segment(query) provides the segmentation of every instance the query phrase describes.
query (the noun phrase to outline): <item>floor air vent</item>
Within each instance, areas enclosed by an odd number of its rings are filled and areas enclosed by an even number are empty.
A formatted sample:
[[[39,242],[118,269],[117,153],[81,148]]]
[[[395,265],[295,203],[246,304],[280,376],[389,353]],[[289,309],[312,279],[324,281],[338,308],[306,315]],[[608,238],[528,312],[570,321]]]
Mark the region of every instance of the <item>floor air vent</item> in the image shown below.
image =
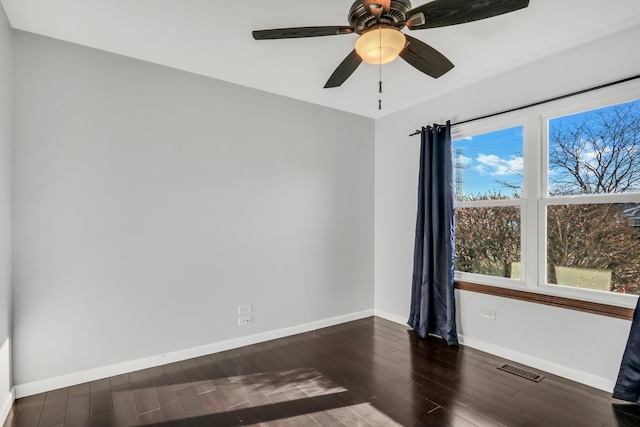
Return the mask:
[[[540,382],[544,377],[541,375],[528,371],[506,364],[497,368],[504,371],[518,376],[524,378],[531,380],[531,381]]]

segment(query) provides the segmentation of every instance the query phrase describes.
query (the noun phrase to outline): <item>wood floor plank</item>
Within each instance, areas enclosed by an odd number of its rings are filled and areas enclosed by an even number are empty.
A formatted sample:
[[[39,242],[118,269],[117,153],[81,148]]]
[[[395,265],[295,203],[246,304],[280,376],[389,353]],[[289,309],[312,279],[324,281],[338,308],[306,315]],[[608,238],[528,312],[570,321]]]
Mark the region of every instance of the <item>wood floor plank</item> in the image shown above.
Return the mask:
[[[491,419],[499,421],[503,424],[509,425],[514,423],[525,411],[512,396],[500,393],[489,394],[471,389],[463,389],[463,392],[472,398],[473,402],[466,406],[466,407]],[[445,406],[445,408],[450,410],[454,413],[458,413],[453,406]]]
[[[137,413],[139,415],[160,409],[156,394],[153,388],[147,373],[146,370],[139,370],[129,374],[133,396]]]
[[[47,393],[44,404],[43,409],[39,423],[39,426],[45,427],[59,425],[64,423],[68,401],[69,388],[65,388],[52,391]]]
[[[162,367],[162,374],[157,375],[150,377],[150,381],[155,390],[158,402],[160,406],[160,414],[155,413],[140,417],[141,423],[147,417],[152,418],[158,417],[164,423],[171,423],[171,427],[186,427],[190,425],[187,414],[184,410],[174,389],[168,377],[164,371],[164,367]]]
[[[98,380],[90,383],[90,411],[91,415],[98,414],[105,412],[112,411],[113,409],[111,391],[110,378]],[[99,419],[106,418],[107,417],[103,417]]]
[[[607,400],[606,404],[601,401],[595,401],[587,398],[579,399],[574,395],[568,394],[565,389],[556,390],[552,383],[548,383],[546,378],[539,383],[535,383],[528,380],[519,378],[512,375],[515,379],[511,379],[499,375],[495,378],[502,382],[511,381],[511,385],[518,388],[525,393],[547,402],[551,405],[561,408],[565,410],[588,416],[603,423],[611,422],[614,416],[612,407]]]
[[[189,380],[179,363],[171,363],[164,366],[164,370],[172,385],[174,390],[178,390],[182,388],[186,388],[190,386]]]
[[[465,407],[462,407],[455,404],[446,408],[459,417],[480,425],[492,422],[501,425],[518,425],[521,418],[524,413],[521,409],[512,407],[507,404],[496,402],[492,404],[488,404],[477,399],[473,403]]]
[[[288,366],[293,367],[299,365],[301,361],[300,359],[283,350],[280,345],[283,345],[276,340],[276,341],[267,342],[258,344],[255,346],[261,354],[270,354],[282,363],[284,363]]]
[[[64,423],[65,427],[88,427],[90,424],[90,401],[91,397],[90,392],[90,383],[83,383],[69,388],[68,399]]]
[[[208,392],[198,394],[208,413],[212,415],[209,417],[215,424],[224,425],[233,425],[238,424],[243,417],[239,415],[238,411],[242,410],[241,406],[248,403],[245,399],[240,399],[244,401],[232,406],[229,405],[224,391],[218,388]]]
[[[240,422],[225,405],[217,406],[220,401],[212,397],[207,392],[202,396],[197,393],[194,387],[187,387],[176,391],[181,404],[188,416],[191,424],[195,426],[229,426],[236,425]]]
[[[392,380],[380,385],[379,387],[382,391],[381,395],[388,396],[391,394],[393,399],[401,399],[412,405],[418,406],[422,411],[430,412],[441,406],[423,397],[420,392],[415,387],[405,386],[405,382]]]
[[[115,425],[114,413],[113,410],[109,410],[109,411],[97,413],[92,413],[90,419],[90,427],[114,427]]]
[[[519,408],[524,412],[532,415],[547,422],[556,423],[568,427],[572,426],[579,427],[600,427],[604,424],[602,422],[574,412],[565,410],[557,405],[550,404],[536,397],[520,392],[514,396],[514,405]]]
[[[242,374],[247,375],[258,373],[259,371],[243,354],[236,350],[230,350],[224,353],[229,361],[238,368],[238,369]]]
[[[428,425],[439,426],[449,425],[453,427],[477,427],[482,425],[491,426],[495,426],[495,423],[489,421],[482,424],[477,424],[459,416],[451,411],[441,407],[429,412],[430,419],[422,421]]]
[[[388,399],[387,396],[377,396],[371,400],[371,405],[386,417],[399,425],[405,426],[409,425],[418,426],[424,426],[424,424],[418,420],[413,411],[414,407],[405,402],[392,400]],[[444,427],[449,427],[445,425]]]
[[[10,427],[15,425],[16,418],[17,412],[17,406],[15,403],[10,409],[6,419],[5,420],[3,424],[3,427]]]
[[[162,376],[166,375],[163,365],[150,368],[146,369],[149,378],[152,378],[158,376]]]
[[[208,410],[198,394],[193,387],[185,387],[187,388],[182,388],[176,391],[178,397],[186,414],[190,418],[195,418],[204,416],[209,414]]]
[[[130,386],[130,380],[129,375],[130,374],[127,373],[115,376],[114,376],[110,378],[110,381],[112,389],[125,385],[129,384]]]
[[[227,378],[231,381],[245,377],[245,376],[240,370],[240,369],[228,360],[224,354],[225,353],[217,353],[209,356],[214,363],[222,370],[226,378]]]
[[[139,421],[133,394],[131,383],[126,383],[118,387],[112,388],[112,395],[114,410],[114,422],[117,427],[131,427],[139,425]]]
[[[311,398],[298,386],[284,393],[289,402],[295,402],[300,411],[308,415],[317,423],[322,426],[343,426],[342,422],[329,411],[332,409],[332,401],[325,399],[317,394],[315,399]]]
[[[294,397],[293,386],[285,390],[280,390],[267,395],[268,398],[276,408],[296,426],[309,426],[318,427],[320,424],[309,414],[316,411],[318,406],[305,397],[300,395]]]
[[[323,401],[330,401],[330,406],[326,409],[345,426],[352,426],[371,427],[374,425],[367,421],[349,406],[345,406],[332,394],[330,395],[322,396]],[[319,399],[315,398],[313,399],[317,401]]]
[[[180,362],[181,367],[182,367],[185,374],[188,378],[190,383],[195,389],[198,394],[209,392],[216,388],[213,382],[209,380],[204,372],[200,368],[196,362],[192,359]]]
[[[633,403],[625,403],[623,404],[614,404],[612,408],[615,414],[615,421],[607,424],[606,427],[635,427],[640,425],[640,405]]]
[[[203,381],[208,381],[208,379],[204,372],[202,371],[196,362],[192,358],[184,361],[179,362],[182,369],[189,381],[191,383]]]
[[[193,359],[204,373],[207,379],[211,381],[215,384],[217,380],[226,379],[224,372],[207,356],[204,356]]]
[[[522,424],[526,426],[549,427],[550,427],[554,425],[546,421],[540,419],[530,414],[524,413],[518,420]]]
[[[237,387],[239,393],[246,399],[244,410],[237,416],[240,420],[248,424],[256,424],[267,421],[270,423],[287,418],[268,398],[265,394],[263,389],[248,378],[233,384]],[[241,405],[233,407],[236,412]],[[255,381],[260,385],[261,381]]]
[[[31,427],[38,426],[44,406],[46,397],[46,393],[34,395],[20,400],[17,409],[17,413],[15,423],[16,427]]]
[[[159,425],[165,423],[175,423],[172,421],[166,420],[162,412],[159,408],[158,410],[147,412],[138,416],[137,417],[139,421],[136,425],[153,426]],[[188,426],[188,420],[186,420],[187,424]]]

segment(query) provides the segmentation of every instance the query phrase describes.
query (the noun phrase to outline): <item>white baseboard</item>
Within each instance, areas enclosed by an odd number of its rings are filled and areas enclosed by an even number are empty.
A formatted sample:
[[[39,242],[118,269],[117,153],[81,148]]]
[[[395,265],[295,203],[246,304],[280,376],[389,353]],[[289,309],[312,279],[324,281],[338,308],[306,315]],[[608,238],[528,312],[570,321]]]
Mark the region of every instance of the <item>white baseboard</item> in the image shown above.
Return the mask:
[[[537,369],[580,383],[609,392],[613,390],[615,383],[608,379],[590,374],[586,372],[581,371],[522,353],[479,340],[458,335],[460,344],[479,350]]]
[[[311,326],[306,330],[304,332],[320,329],[361,319],[374,316],[375,314],[373,309],[363,311],[321,320],[307,324]]]
[[[373,316],[374,309],[363,311],[320,320],[299,325],[261,333],[164,354],[74,373],[38,381],[15,385],[14,398],[20,398],[62,388],[126,373],[149,368],[202,356],[297,334],[311,331]]]
[[[376,309],[374,310],[375,316],[376,316],[408,327],[407,323],[408,319],[408,315],[405,317],[400,316],[386,312]]]
[[[0,394],[8,393],[6,394],[8,395],[0,396],[0,425],[3,425],[15,400],[15,394],[11,382],[11,344],[8,336],[0,346]]]
[[[5,399],[0,409],[0,425],[3,425],[7,418],[13,404],[15,400],[15,395],[13,387],[9,392],[8,396]]]
[[[609,392],[612,392],[615,385],[611,380],[551,362],[489,343],[469,337],[458,335],[460,344],[473,348],[537,369],[596,388]],[[375,309],[374,311],[376,316],[406,326],[407,324],[407,318]]]

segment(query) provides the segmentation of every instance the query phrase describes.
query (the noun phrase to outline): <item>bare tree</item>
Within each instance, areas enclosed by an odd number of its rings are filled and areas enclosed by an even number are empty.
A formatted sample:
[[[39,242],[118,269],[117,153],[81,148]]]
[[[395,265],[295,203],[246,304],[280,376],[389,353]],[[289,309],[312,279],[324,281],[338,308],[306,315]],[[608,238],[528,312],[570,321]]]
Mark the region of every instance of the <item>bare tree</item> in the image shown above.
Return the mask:
[[[549,139],[549,174],[550,192],[554,195],[593,194],[602,193],[619,193],[638,190],[640,186],[640,106],[636,103],[628,103],[597,111],[580,122],[564,125],[560,118],[557,126],[550,126]]]
[[[513,264],[520,261],[520,236],[521,232],[520,215],[520,208],[516,206],[504,206],[500,207],[473,207],[456,209],[456,251],[455,255],[456,269],[460,271],[505,277],[512,277]],[[475,197],[474,200],[483,200],[503,198],[496,195]]]
[[[620,205],[612,204],[574,204],[549,206],[547,214],[547,283],[557,283],[556,266],[578,269],[603,270],[611,272],[609,290],[616,292],[638,294],[640,290],[638,283],[637,273],[640,269],[640,241],[638,234],[624,215]]]

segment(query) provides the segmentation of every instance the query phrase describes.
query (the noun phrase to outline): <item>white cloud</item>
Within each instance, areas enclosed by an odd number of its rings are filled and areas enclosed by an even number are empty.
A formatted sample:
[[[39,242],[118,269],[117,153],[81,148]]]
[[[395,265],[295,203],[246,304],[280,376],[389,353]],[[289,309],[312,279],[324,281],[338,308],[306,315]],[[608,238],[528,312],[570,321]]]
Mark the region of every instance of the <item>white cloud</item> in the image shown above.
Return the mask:
[[[486,175],[487,174],[487,170],[486,170],[485,166],[481,165],[477,165],[472,168],[482,175]]]
[[[491,154],[487,155],[480,153],[475,160],[480,164],[475,167],[476,170],[482,174],[489,174],[495,176],[511,175],[513,174],[520,173],[523,169],[523,157],[513,155],[508,159],[504,159],[496,155]]]
[[[456,164],[460,164],[461,166],[466,167],[472,164],[473,160],[472,158],[464,156],[465,155],[458,155],[460,156],[456,156],[454,160]]]

